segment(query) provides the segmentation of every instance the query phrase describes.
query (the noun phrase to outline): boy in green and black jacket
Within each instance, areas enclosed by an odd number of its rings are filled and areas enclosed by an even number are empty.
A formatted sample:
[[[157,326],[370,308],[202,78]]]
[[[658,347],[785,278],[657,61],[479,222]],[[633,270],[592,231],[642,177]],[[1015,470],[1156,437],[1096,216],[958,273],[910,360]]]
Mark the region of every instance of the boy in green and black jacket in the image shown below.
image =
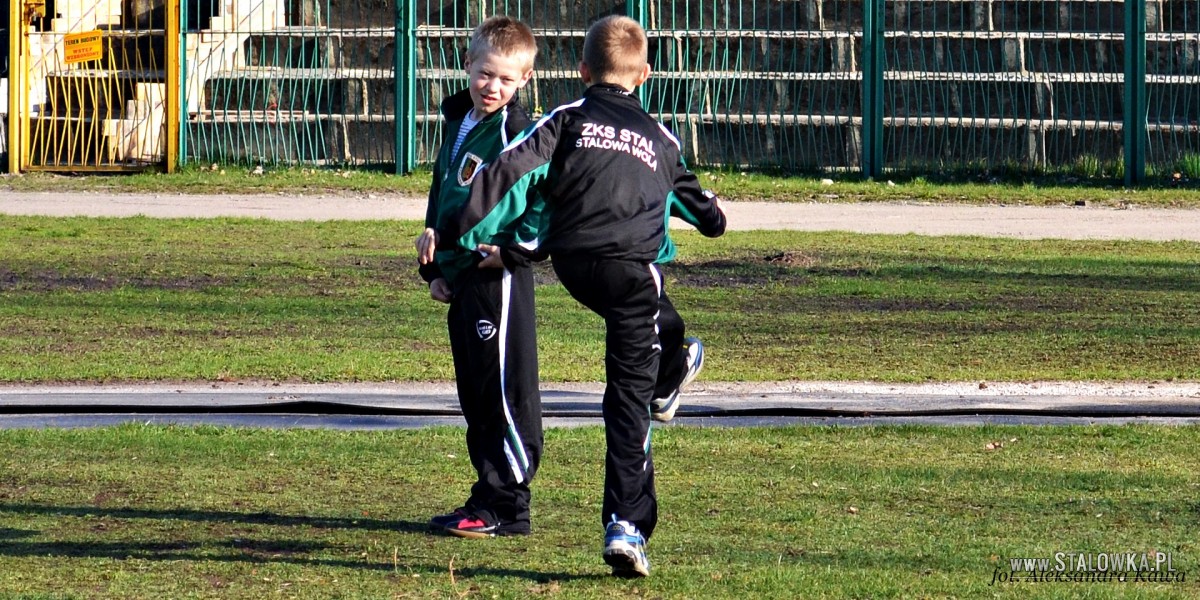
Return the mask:
[[[480,268],[482,253],[460,249],[434,250],[437,232],[465,205],[473,177],[531,122],[515,96],[531,77],[537,46],[529,26],[509,17],[499,16],[486,19],[473,33],[466,62],[469,79],[468,88],[446,99],[441,107],[445,122],[445,136],[435,163],[424,232],[416,239],[421,276],[429,285],[432,299],[449,304],[447,320],[459,400],[467,426],[467,449],[478,477],[462,507],[430,519],[430,527],[461,537],[476,538],[530,533],[530,482],[539,464],[543,442],[534,314],[534,282],[528,263],[504,268]]]

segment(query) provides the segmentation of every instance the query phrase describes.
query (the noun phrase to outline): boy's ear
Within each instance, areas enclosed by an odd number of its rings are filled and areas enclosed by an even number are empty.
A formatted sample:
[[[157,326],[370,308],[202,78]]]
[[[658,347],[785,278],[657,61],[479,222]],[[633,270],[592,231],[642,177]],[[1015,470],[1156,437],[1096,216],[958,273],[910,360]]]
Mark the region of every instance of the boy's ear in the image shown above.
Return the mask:
[[[532,68],[523,74],[520,83],[516,86],[519,88],[523,88],[528,82],[532,77],[534,72]]]
[[[651,73],[651,68],[648,63],[643,67],[642,71],[637,78],[635,83],[635,87],[639,86],[645,82],[649,77]]]
[[[592,85],[592,77],[589,69],[586,63],[580,62],[579,66],[579,70],[580,74],[582,80],[585,85]]]

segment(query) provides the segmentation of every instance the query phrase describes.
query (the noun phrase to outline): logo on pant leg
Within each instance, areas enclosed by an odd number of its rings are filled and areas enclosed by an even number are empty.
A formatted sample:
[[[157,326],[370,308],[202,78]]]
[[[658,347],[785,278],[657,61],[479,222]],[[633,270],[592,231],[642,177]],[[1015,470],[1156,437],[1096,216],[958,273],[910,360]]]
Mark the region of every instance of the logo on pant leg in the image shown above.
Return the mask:
[[[486,341],[495,336],[496,332],[496,327],[490,322],[486,320],[479,320],[477,323],[477,332],[481,340]]]

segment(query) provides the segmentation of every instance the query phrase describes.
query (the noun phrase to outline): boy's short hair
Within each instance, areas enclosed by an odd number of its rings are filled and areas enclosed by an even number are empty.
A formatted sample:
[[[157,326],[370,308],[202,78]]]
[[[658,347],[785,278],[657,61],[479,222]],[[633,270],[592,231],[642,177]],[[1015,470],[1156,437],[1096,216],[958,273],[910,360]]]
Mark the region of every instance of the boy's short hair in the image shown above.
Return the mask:
[[[595,22],[587,31],[584,42],[583,61],[591,71],[592,79],[597,82],[614,83],[625,83],[635,80],[642,72],[648,61],[648,41],[644,30],[638,22],[631,18],[619,15],[610,15]]]
[[[522,55],[527,59],[523,67],[527,70],[533,69],[537,51],[537,44],[532,30],[524,23],[514,18],[503,15],[498,15],[486,19],[476,27],[471,36],[467,57],[471,61],[477,61],[490,52],[494,52],[507,56]]]

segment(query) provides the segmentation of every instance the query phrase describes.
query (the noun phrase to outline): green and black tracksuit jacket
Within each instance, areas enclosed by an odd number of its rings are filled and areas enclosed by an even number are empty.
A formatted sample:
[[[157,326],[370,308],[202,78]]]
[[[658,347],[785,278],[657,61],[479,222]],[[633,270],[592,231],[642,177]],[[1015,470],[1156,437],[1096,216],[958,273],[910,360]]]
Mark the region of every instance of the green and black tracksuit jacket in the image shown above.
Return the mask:
[[[662,293],[662,277],[655,264],[674,251],[666,235],[671,203],[678,203],[677,212],[707,236],[721,235],[727,223],[713,196],[702,189],[696,176],[685,167],[677,138],[641,108],[640,100],[615,85],[592,85],[578,101],[558,107],[537,122],[482,171],[459,215],[439,229],[441,247],[447,250],[473,248],[499,231],[513,231],[516,235],[503,253],[506,263],[549,254],[559,279],[575,299],[604,318],[607,328],[606,366],[608,382],[603,401],[607,447],[602,523],[613,517],[631,521],[649,538],[658,519],[649,442],[649,404],[653,396],[662,351],[657,321]]]
[[[447,98],[442,102],[441,109],[444,120],[444,137],[435,162],[425,220],[426,227],[443,230],[467,202],[473,178],[482,166],[493,159],[531,123],[527,113],[515,98],[508,106],[494,113],[471,129],[456,155],[451,156],[460,126],[473,107],[468,91],[464,90]],[[459,274],[475,266],[482,258],[473,248],[467,249],[456,246],[442,245],[436,254],[435,262],[420,267],[420,272],[426,283],[440,277],[445,278],[452,288],[459,282]],[[485,232],[481,227],[476,238],[482,243],[507,242],[511,237],[494,238],[500,230]]]
[[[464,506],[479,518],[497,526],[496,533],[520,533],[529,531],[530,482],[539,464],[543,442],[537,360],[533,277],[529,265],[500,269],[476,267],[483,257],[472,248],[452,247],[437,250],[435,263],[420,266],[420,275],[428,282],[443,277],[454,292],[447,318],[459,400],[467,426],[467,449],[478,477]],[[465,90],[446,99],[441,107],[445,121],[443,142],[436,158],[425,223],[427,227],[443,230],[467,202],[471,185],[485,163],[490,161],[531,122],[516,100],[472,127],[455,155],[453,147],[464,118],[473,107],[469,93]],[[480,242],[503,245],[511,242],[511,234],[493,234],[477,238]]]

